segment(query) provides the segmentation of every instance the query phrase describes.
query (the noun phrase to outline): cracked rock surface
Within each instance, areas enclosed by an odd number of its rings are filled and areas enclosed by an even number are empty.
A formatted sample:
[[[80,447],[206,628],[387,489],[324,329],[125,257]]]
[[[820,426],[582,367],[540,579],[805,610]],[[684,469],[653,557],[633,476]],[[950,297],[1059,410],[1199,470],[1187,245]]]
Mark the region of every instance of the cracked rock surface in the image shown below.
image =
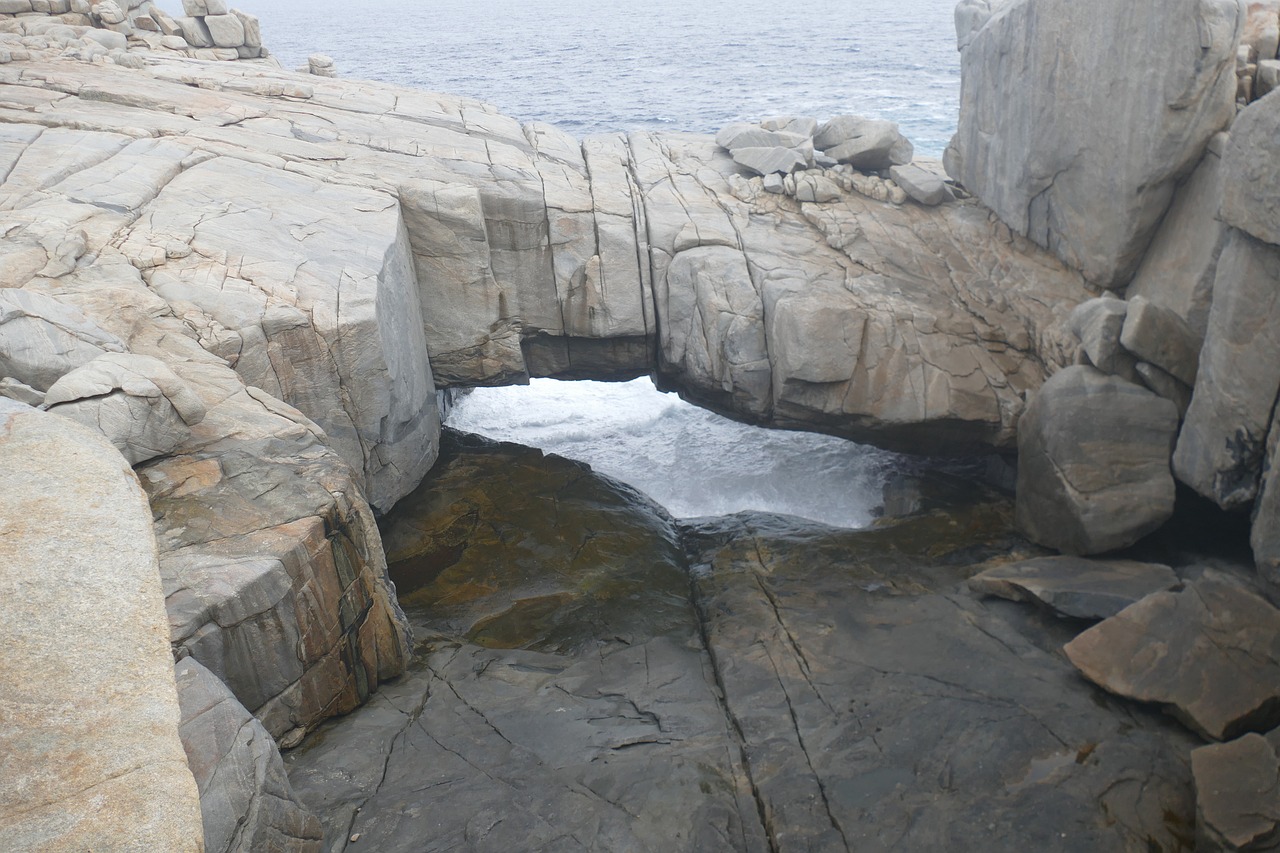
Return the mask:
[[[674,524],[639,495],[574,463],[532,450],[445,434],[440,479],[421,488],[385,526],[394,572],[420,640],[410,671],[353,714],[325,725],[285,759],[301,801],[321,815],[333,849],[426,850],[869,850],[1184,849],[1191,844],[1194,809],[1187,755],[1195,739],[1164,717],[1110,700],[1080,680],[1060,650],[1071,627],[1032,608],[976,598],[962,582],[982,561],[1032,551],[1013,531],[1009,501],[962,482],[922,488],[912,514],[864,531],[839,530],[788,518],[751,514]]]

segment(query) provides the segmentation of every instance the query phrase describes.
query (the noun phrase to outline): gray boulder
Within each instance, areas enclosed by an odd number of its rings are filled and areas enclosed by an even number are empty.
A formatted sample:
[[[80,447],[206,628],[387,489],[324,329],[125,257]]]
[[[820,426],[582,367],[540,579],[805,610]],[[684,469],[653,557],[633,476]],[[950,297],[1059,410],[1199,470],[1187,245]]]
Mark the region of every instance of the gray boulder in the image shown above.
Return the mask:
[[[1128,308],[1120,338],[1121,344],[1136,357],[1159,367],[1186,384],[1194,385],[1202,341],[1184,320],[1171,310],[1162,307],[1140,295],[1128,300]]]
[[[77,421],[104,434],[133,465],[170,452],[190,438],[190,427],[202,422],[206,412],[203,402],[166,364],[157,358],[127,353],[108,353],[64,376],[50,388],[44,400],[50,411]]]
[[[245,43],[245,33],[243,24],[238,16],[230,14],[222,14],[220,15],[208,15],[203,20],[214,42],[217,47],[242,47]]]
[[[1205,333],[1217,264],[1229,230],[1218,216],[1223,194],[1224,174],[1222,157],[1228,136],[1224,133],[1212,139],[1201,162],[1191,176],[1178,186],[1173,202],[1133,279],[1126,291],[1126,297],[1142,296],[1177,313],[1201,338]]]
[[[1119,343],[1129,304],[1122,300],[1106,297],[1099,297],[1082,302],[1072,312],[1068,321],[1071,331],[1080,340],[1082,348],[1090,363],[1105,373],[1125,375],[1127,379],[1132,366],[1132,358]]]
[[[967,2],[957,12],[962,71],[959,128],[947,153],[948,172],[1015,230],[1054,252],[1100,287],[1123,285],[1136,269],[1181,177],[1198,163],[1209,139],[1235,117],[1235,51],[1244,17],[1239,0],[1198,0],[1168,11],[1135,14],[1132,6],[1107,0],[1048,3],[1037,0],[1006,0],[1000,3]],[[1081,97],[1081,92],[1106,92],[1107,96]]]
[[[254,853],[263,849],[285,853],[320,853],[323,834],[319,819],[300,804],[290,786],[278,748],[268,731],[241,705],[227,687],[201,664],[188,656],[174,666],[181,712],[180,734],[189,765],[199,790],[206,853]]]
[[[784,116],[764,119],[759,126],[768,131],[779,131],[788,133],[799,134],[805,137],[812,137],[816,134],[819,124],[816,119],[809,117]]]
[[[890,170],[890,176],[912,199],[925,206],[934,206],[953,199],[953,195],[942,175],[913,164],[893,165]]]
[[[1267,731],[1280,723],[1280,613],[1270,603],[1223,575],[1208,571],[1201,579],[1188,583],[1183,591],[1156,593],[1078,636],[1064,648],[1069,658],[1085,676],[1109,691],[1140,701],[1160,703],[1188,727],[1213,740],[1231,739],[1250,731]]]
[[[1152,593],[1171,589],[1179,583],[1178,577],[1168,566],[1127,560],[1097,560],[1068,556],[1057,556],[1032,559],[985,570],[968,581],[969,587],[977,592],[1017,601],[1033,600],[1040,603],[1061,615],[1081,619],[1099,620],[1108,618]]]
[[[789,174],[797,170],[806,168],[807,164],[803,156],[790,148],[780,147],[741,147],[731,152],[735,162],[761,175],[766,175],[774,173]]]
[[[1129,546],[1162,525],[1173,513],[1175,489],[1168,462],[1179,420],[1176,406],[1145,389],[1117,377],[1106,376],[1092,367],[1078,366],[1062,370],[1044,384],[1019,421],[1018,447],[1020,459],[1015,520],[1020,530],[1037,543],[1071,554],[1096,554]]]
[[[738,123],[725,126],[715,137],[718,145],[731,151],[741,148],[762,148],[773,147],[794,148],[808,141],[811,135],[780,130],[767,130],[758,125],[746,123]]]
[[[1242,231],[1233,230],[1219,260],[1206,336],[1201,354],[1195,390],[1172,462],[1178,479],[1227,510],[1246,507],[1256,496],[1274,404],[1280,387],[1280,301],[1274,297],[1280,289],[1280,249],[1260,242]]]
[[[1280,96],[1274,92],[1247,107],[1233,125],[1224,160],[1225,177],[1221,213],[1227,223],[1271,244],[1280,244],[1280,166],[1275,155],[1276,140],[1280,133]]]
[[[828,156],[862,171],[876,171],[910,163],[913,155],[913,146],[899,131],[896,123],[848,115],[836,117],[825,123],[814,137],[814,146]]]

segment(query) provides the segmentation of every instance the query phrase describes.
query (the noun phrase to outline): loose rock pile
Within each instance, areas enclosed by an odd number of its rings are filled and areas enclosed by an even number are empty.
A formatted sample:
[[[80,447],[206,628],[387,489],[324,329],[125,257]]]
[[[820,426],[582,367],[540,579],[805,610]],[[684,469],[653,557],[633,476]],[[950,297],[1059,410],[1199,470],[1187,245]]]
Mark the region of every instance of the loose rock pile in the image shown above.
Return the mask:
[[[173,18],[149,0],[103,0],[95,4],[87,0],[0,0],[0,63],[61,55],[88,62],[109,61],[136,69],[144,64],[140,54],[152,52],[210,60],[258,59],[269,56],[262,42],[258,18],[227,6],[227,0],[183,0],[185,16]]]
[[[913,163],[913,145],[899,131],[896,123],[842,114],[819,126],[818,120],[806,117],[783,117],[767,119],[759,124],[737,123],[726,126],[716,136],[716,144],[729,151],[736,163],[763,178],[762,188],[767,192],[787,195],[804,202],[824,203],[837,200],[842,189],[901,206],[909,199],[931,207],[956,197],[939,165],[927,161]]]

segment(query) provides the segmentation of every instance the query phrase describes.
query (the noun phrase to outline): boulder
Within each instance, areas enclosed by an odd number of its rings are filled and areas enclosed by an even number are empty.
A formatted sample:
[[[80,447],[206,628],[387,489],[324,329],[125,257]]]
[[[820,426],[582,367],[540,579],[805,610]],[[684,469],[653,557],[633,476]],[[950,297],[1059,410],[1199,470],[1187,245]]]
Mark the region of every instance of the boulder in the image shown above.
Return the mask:
[[[1280,765],[1277,747],[1280,743],[1280,733],[1273,731],[1265,736],[1251,733],[1230,742],[1205,746],[1192,751],[1191,760],[1196,792],[1197,851],[1247,851],[1251,853],[1276,850],[1280,834],[1280,785],[1276,782]]]
[[[0,837],[10,850],[158,850],[195,853],[203,849],[199,797],[179,739],[179,710],[149,505],[125,459],[103,437],[79,424],[0,398],[0,615],[0,707],[0,755],[4,755],[4,784],[0,786]]]
[[[260,22],[256,16],[233,9],[229,12],[240,20],[244,35],[244,46],[248,48],[262,48],[262,40]]]
[[[1179,182],[1200,159],[1210,138],[1229,124],[1235,113],[1235,52],[1245,15],[1239,0],[1196,0],[1177,14],[1159,14],[1106,0],[1048,4],[1035,0],[1008,0],[999,4],[976,0],[957,8],[962,80],[959,127],[945,157],[949,174],[991,208],[1011,229],[1052,250],[1097,286],[1110,288],[1126,284],[1139,264]],[[1109,92],[1110,97],[1080,97],[1080,92]]]
[[[1142,296],[1179,315],[1200,338],[1205,334],[1218,260],[1228,235],[1228,228],[1217,215],[1223,198],[1224,173],[1222,156],[1226,148],[1227,134],[1219,134],[1210,141],[1202,160],[1193,173],[1178,186],[1172,204],[1125,293],[1126,297]]]
[[[1060,615],[1079,619],[1100,620],[1108,618],[1150,594],[1172,589],[1180,583],[1178,576],[1167,566],[1128,560],[1097,560],[1068,556],[1038,558],[989,568],[969,579],[968,584],[973,591],[1017,601],[1031,600],[1042,604]]]
[[[103,330],[76,309],[41,293],[15,288],[0,288],[0,374],[42,391],[46,390],[65,374],[108,352],[120,353],[125,350],[124,343],[117,337]]]
[[[184,658],[173,667],[181,710],[180,734],[187,759],[199,791],[206,853],[253,853],[260,850],[286,850],[290,853],[320,853],[322,836],[320,820],[300,804],[290,786],[276,742],[211,672],[192,658]]]
[[[1119,341],[1128,351],[1141,360],[1154,364],[1187,385],[1194,385],[1197,371],[1202,340],[1181,317],[1141,296],[1135,296],[1128,300],[1128,307]]]
[[[91,14],[97,17],[104,24],[122,24],[126,19],[125,13],[114,0],[103,0],[101,2],[94,4],[91,10]]]
[[[1225,173],[1221,214],[1227,223],[1269,244],[1280,244],[1280,170],[1275,157],[1275,140],[1280,132],[1280,94],[1272,93],[1245,108],[1232,127],[1223,162]]]
[[[193,17],[189,16],[177,18],[176,22],[181,29],[182,36],[192,47],[201,48],[210,48],[214,46],[213,38],[208,28],[201,17]]]
[[[767,130],[758,125],[742,123],[728,125],[716,134],[716,144],[733,152],[740,148],[795,148],[808,141],[811,135],[778,130]]]
[[[801,135],[803,137],[811,138],[816,134],[819,124],[815,118],[807,117],[784,116],[765,119],[760,123],[760,127],[768,131],[777,131]]]
[[[132,465],[169,453],[190,438],[190,427],[201,422],[207,413],[203,402],[165,363],[156,358],[128,353],[108,353],[65,375],[49,389],[44,400],[49,411],[80,422],[90,429],[97,429],[112,442]]]
[[[834,182],[820,174],[813,174],[805,173],[796,175],[794,197],[800,202],[821,203],[827,203],[839,200],[843,196],[840,187]]]
[[[242,47],[245,43],[245,32],[243,23],[239,17],[231,14],[214,15],[210,14],[202,19],[208,29],[215,46],[225,48]]]
[[[790,148],[778,147],[740,147],[732,151],[733,161],[761,175],[766,175],[774,173],[787,174],[806,168],[807,164],[803,156]]]
[[[953,199],[954,197],[943,176],[914,164],[893,165],[890,169],[891,177],[907,194],[911,198],[921,204],[928,206],[934,206]]]
[[[1106,297],[1099,297],[1080,303],[1072,312],[1068,321],[1071,331],[1080,340],[1082,348],[1090,363],[1105,373],[1128,377],[1132,369],[1133,359],[1119,343],[1129,304],[1122,300]]]
[[[896,123],[848,115],[838,116],[823,124],[814,137],[814,146],[830,157],[864,172],[887,169],[892,166],[910,164],[913,153],[913,146],[899,131]]]
[[[1280,388],[1280,251],[1233,228],[1218,264],[1208,327],[1200,359],[1194,392],[1172,461],[1178,479],[1226,509],[1241,509],[1256,497],[1274,405]]]
[[[1184,418],[1190,406],[1193,388],[1157,366],[1142,361],[1135,365],[1134,369],[1141,383],[1160,396],[1174,403],[1179,413],[1179,418]]]
[[[182,0],[184,14],[195,17],[229,14],[229,9],[226,0]]]
[[[1144,702],[1160,703],[1189,728],[1214,741],[1234,738],[1251,731],[1267,731],[1280,723],[1280,612],[1267,601],[1226,576],[1210,571],[1178,592],[1157,592],[1078,636],[1064,647],[1069,658],[1086,677],[1113,693]]]
[[[1132,545],[1172,517],[1176,489],[1168,464],[1179,421],[1174,404],[1132,383],[1085,365],[1061,370],[1042,386],[1019,421],[1016,523],[1032,541],[1069,554],[1094,555]]]

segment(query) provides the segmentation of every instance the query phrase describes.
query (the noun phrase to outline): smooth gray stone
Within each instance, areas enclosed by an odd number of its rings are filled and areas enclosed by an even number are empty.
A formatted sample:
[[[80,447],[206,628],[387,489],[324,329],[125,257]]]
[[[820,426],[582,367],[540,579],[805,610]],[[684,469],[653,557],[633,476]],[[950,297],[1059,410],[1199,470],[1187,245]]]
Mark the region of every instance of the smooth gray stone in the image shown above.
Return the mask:
[[[1202,338],[1205,334],[1217,265],[1230,228],[1217,216],[1223,198],[1224,174],[1222,155],[1225,150],[1227,134],[1219,134],[1210,141],[1201,162],[1191,176],[1178,185],[1172,205],[1162,221],[1147,253],[1125,292],[1127,298],[1142,296],[1176,313]]]
[[[1073,309],[1068,321],[1071,331],[1077,336],[1090,363],[1105,373],[1124,375],[1131,359],[1120,344],[1120,338],[1129,304],[1123,300],[1107,297],[1100,297],[1085,301]]]
[[[1160,703],[1192,730],[1212,740],[1231,739],[1250,731],[1267,731],[1280,723],[1280,612],[1264,599],[1222,574],[1207,571],[1201,579],[1188,583],[1182,592],[1158,592],[1085,632],[1064,647],[1067,655],[1085,676],[1111,692],[1140,701]]]
[[[1218,264],[1213,300],[1193,395],[1172,462],[1177,478],[1227,510],[1244,508],[1255,498],[1266,450],[1265,444],[1280,383],[1280,301],[1275,298],[1280,288],[1280,250],[1233,228]]]
[[[914,201],[927,206],[936,206],[954,198],[943,176],[912,164],[895,165],[890,168],[890,176]]]
[[[1244,108],[1232,126],[1223,164],[1225,175],[1221,215],[1226,222],[1267,243],[1280,245],[1280,166],[1275,155],[1275,141],[1280,134],[1280,96],[1273,92]]]
[[[758,125],[741,123],[729,125],[716,134],[716,143],[724,148],[734,151],[740,148],[769,148],[774,147],[795,148],[808,141],[811,135],[781,130],[767,130]]]
[[[267,849],[284,853],[320,853],[322,838],[321,822],[299,803],[289,783],[276,742],[215,675],[191,657],[179,661],[174,668],[181,711],[180,734],[189,765],[199,790],[206,853],[256,853]]]
[[[1174,404],[1126,380],[1106,375],[1089,366],[1073,366],[1060,371],[1041,387],[1019,421],[1016,521],[1019,529],[1035,542],[1068,554],[1091,555],[1130,546],[1166,522],[1173,514],[1175,486],[1168,464],[1178,425],[1178,413]]]
[[[853,116],[837,116],[823,125],[814,138],[814,146],[831,158],[865,172],[887,169],[892,166],[910,163],[913,155],[913,146],[899,131],[896,123]]]
[[[215,15],[211,14],[202,19],[209,31],[215,46],[229,48],[240,47],[245,44],[245,32],[243,23],[238,16],[230,14]]]
[[[1167,566],[1127,560],[1095,560],[1069,556],[1039,558],[995,567],[970,578],[968,585],[974,591],[1018,601],[1031,600],[1038,601],[1063,616],[1095,620],[1107,619],[1151,593],[1170,589],[1179,584],[1179,577]]]
[[[1128,308],[1120,338],[1121,344],[1140,360],[1154,364],[1188,385],[1194,385],[1197,371],[1202,340],[1181,317],[1172,311],[1162,307],[1142,296],[1135,296],[1128,300]]]
[[[806,168],[807,164],[803,156],[790,148],[778,147],[742,147],[732,151],[733,161],[761,175],[776,173],[785,175]]]
[[[994,211],[1012,230],[1051,250],[1096,285],[1107,289],[1126,284],[1139,264],[1180,180],[1198,163],[1210,138],[1235,118],[1235,53],[1244,19],[1244,6],[1236,0],[1196,0],[1176,7],[1145,7],[1140,14],[1131,5],[1105,0],[1047,3],[1040,0],[969,0],[956,10],[963,82],[958,129],[945,157],[948,173]],[[1081,92],[1110,92],[1112,97],[1081,97]]]

